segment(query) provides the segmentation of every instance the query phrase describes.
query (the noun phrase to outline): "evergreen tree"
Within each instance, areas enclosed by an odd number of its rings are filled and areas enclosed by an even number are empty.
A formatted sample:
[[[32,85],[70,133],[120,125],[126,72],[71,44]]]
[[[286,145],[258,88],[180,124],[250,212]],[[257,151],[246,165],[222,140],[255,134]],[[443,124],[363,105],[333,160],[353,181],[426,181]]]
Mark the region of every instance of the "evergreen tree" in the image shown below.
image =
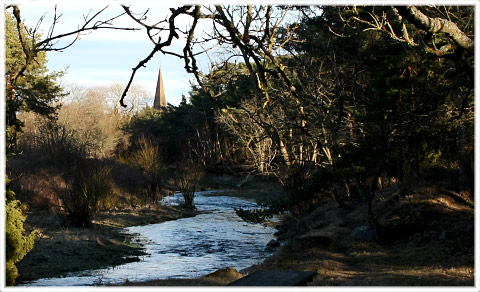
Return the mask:
[[[34,42],[33,38],[27,34],[27,29],[23,25],[17,26],[10,13],[5,12],[5,48],[6,108],[6,126],[7,134],[6,139],[8,152],[12,151],[16,143],[17,135],[22,129],[22,123],[17,117],[18,113],[24,111],[32,111],[51,118],[55,117],[55,112],[59,105],[55,104],[60,97],[64,95],[63,90],[56,82],[56,78],[62,76],[63,72],[49,72],[46,66],[47,63],[46,52],[42,51],[38,52],[33,58],[31,54]],[[19,36],[22,35],[23,43]]]

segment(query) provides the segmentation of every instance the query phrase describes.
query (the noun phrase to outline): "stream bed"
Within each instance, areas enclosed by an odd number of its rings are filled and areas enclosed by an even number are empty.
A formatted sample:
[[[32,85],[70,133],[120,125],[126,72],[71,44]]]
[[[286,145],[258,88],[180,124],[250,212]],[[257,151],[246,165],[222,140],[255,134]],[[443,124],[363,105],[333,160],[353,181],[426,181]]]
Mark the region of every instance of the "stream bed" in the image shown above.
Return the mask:
[[[234,197],[224,196],[211,196],[215,191],[196,192],[195,199],[195,206],[202,213],[194,217],[186,218],[154,224],[124,228],[123,232],[135,235],[133,240],[144,246],[147,255],[142,257],[139,261],[104,269],[84,271],[73,273],[65,277],[40,279],[26,284],[24,286],[85,286],[115,284],[124,283],[127,279],[132,282],[158,279],[181,278],[194,278],[203,276],[225,267],[233,267],[240,270],[261,262],[273,252],[270,248],[266,247],[267,243],[274,238],[273,233],[277,230],[262,224],[247,223],[237,216],[233,208],[253,208],[258,207],[256,203]],[[178,193],[173,196],[164,199],[163,204],[178,204],[183,201],[182,194]]]

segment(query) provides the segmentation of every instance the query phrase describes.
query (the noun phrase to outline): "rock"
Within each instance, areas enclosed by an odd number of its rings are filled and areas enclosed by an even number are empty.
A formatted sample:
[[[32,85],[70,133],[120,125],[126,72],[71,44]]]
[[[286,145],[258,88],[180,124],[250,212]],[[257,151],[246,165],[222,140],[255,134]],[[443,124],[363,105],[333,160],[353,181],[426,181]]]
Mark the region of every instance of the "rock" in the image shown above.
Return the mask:
[[[222,277],[237,279],[238,279],[244,276],[234,268],[232,267],[227,267],[218,270],[205,276],[206,278],[217,277]]]
[[[350,235],[354,238],[359,240],[368,241],[374,241],[376,238],[376,233],[374,229],[372,227],[368,226],[359,226],[352,230],[352,231]]]
[[[280,246],[280,242],[277,240],[273,239],[267,243],[267,246],[270,247],[276,247]]]

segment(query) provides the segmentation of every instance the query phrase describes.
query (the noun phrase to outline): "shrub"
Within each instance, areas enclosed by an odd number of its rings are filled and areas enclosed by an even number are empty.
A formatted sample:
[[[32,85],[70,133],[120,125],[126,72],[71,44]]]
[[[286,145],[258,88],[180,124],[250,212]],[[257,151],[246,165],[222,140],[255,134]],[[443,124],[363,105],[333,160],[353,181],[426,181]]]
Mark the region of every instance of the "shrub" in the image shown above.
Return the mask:
[[[274,214],[270,209],[252,209],[234,208],[235,211],[237,215],[245,221],[247,222],[254,223],[262,223],[267,219],[271,218]]]
[[[67,179],[68,185],[67,189],[63,195],[63,204],[65,208],[67,220],[71,225],[82,227],[87,226],[91,224],[92,217],[96,212],[101,201],[109,197],[112,193],[113,189],[111,175],[111,167],[100,165],[98,161],[92,160],[86,160],[76,166],[71,177]]]
[[[175,171],[177,183],[180,190],[183,194],[185,205],[188,208],[195,209],[194,200],[194,195],[196,187],[199,181],[203,176],[204,172],[202,167],[194,162],[190,159],[185,159],[177,164],[176,173]]]
[[[6,284],[10,286],[14,285],[16,279],[19,275],[15,264],[23,258],[33,247],[36,234],[31,232],[27,237],[25,234],[24,223],[26,219],[26,205],[15,199],[15,194],[9,188],[10,180],[6,176],[6,220],[5,224],[6,246]]]
[[[146,200],[155,204],[160,198],[160,193],[165,183],[164,177],[166,168],[162,160],[158,145],[144,137],[142,137],[137,140],[138,148],[133,153],[131,157],[131,162],[146,173]]]

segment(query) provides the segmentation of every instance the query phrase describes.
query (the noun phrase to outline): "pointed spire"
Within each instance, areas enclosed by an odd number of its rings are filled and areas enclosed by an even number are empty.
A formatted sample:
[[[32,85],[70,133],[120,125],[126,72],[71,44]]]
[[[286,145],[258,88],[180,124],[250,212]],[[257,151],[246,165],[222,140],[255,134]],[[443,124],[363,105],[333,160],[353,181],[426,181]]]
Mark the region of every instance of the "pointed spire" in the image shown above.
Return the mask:
[[[160,110],[166,107],[167,106],[163,82],[162,77],[161,68],[160,66],[158,77],[156,91],[155,96],[154,103],[153,107],[158,110]]]

